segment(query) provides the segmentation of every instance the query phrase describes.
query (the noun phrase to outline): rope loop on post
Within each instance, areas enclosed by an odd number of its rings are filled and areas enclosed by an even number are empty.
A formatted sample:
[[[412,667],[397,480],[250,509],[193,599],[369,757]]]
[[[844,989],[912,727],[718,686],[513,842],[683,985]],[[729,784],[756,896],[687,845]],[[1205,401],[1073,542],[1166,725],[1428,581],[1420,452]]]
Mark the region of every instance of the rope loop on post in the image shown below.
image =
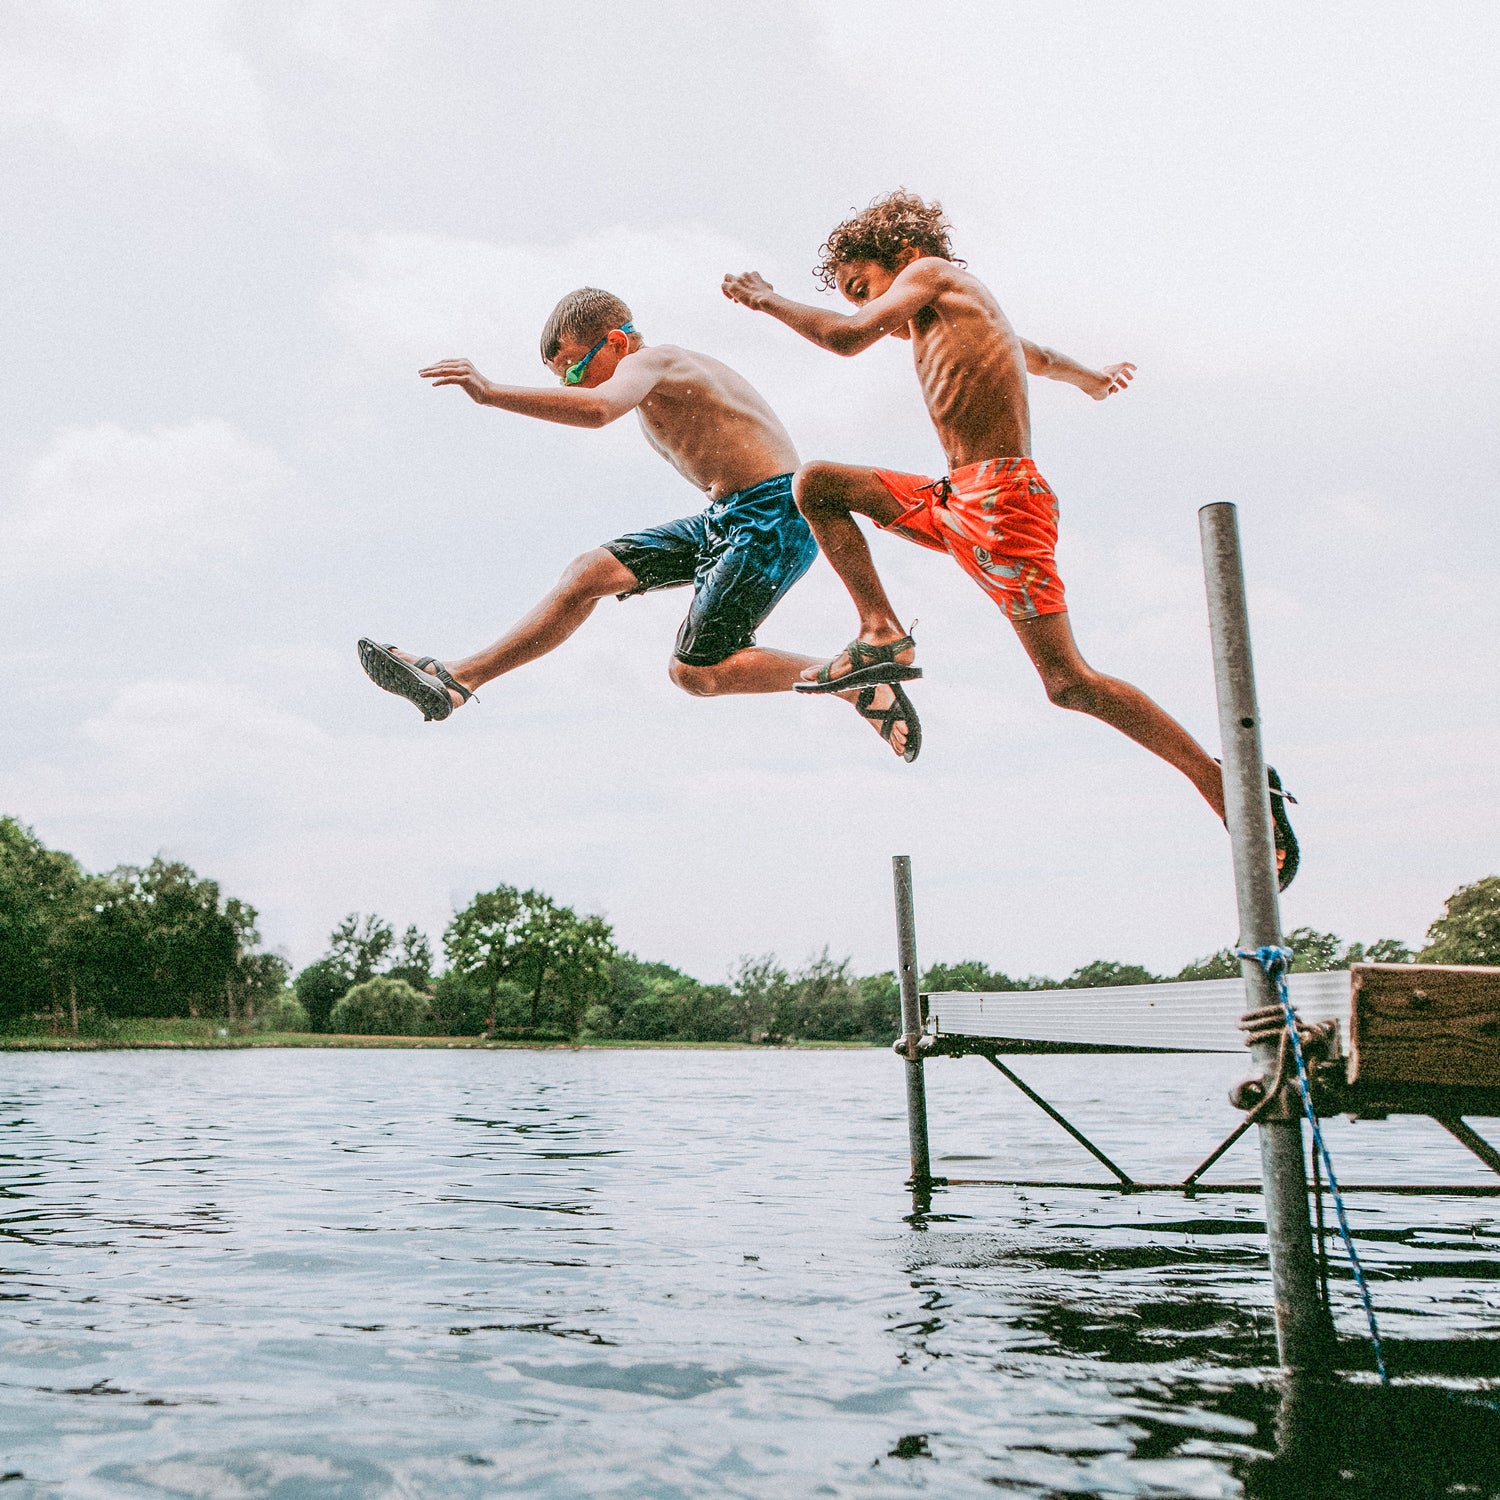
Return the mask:
[[[1236,949],[1236,957],[1257,962],[1276,987],[1286,1033],[1294,1060],[1305,1115],[1310,1125],[1315,1150],[1322,1161],[1332,1196],[1341,1237],[1364,1308],[1376,1365],[1381,1383],[1389,1384],[1373,1301],[1352,1237],[1331,1157],[1324,1141],[1315,1107],[1296,1015],[1289,998],[1287,976],[1293,955],[1292,950],[1283,946],[1267,945],[1251,950]]]

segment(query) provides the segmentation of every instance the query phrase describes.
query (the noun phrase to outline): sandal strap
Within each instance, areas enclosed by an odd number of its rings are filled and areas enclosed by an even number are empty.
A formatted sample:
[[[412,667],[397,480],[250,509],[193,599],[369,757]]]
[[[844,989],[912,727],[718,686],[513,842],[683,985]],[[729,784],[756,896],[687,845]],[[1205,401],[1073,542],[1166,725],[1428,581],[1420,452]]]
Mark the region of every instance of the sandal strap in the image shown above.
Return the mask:
[[[443,663],[429,656],[420,658],[415,664],[419,671],[431,666],[436,677],[446,687],[461,694],[462,699],[466,702],[473,696],[472,692],[459,682],[448,672]]]
[[[870,711],[876,690],[874,687],[866,687],[860,693],[855,705],[857,711],[862,717],[880,726],[879,731],[884,740],[889,741],[896,723],[908,723],[907,718],[898,699],[894,699],[886,709]]]
[[[877,645],[856,639],[850,642],[846,649],[853,671],[872,665],[881,664],[895,664],[895,657],[900,653],[915,646],[912,636],[908,633],[896,641]]]

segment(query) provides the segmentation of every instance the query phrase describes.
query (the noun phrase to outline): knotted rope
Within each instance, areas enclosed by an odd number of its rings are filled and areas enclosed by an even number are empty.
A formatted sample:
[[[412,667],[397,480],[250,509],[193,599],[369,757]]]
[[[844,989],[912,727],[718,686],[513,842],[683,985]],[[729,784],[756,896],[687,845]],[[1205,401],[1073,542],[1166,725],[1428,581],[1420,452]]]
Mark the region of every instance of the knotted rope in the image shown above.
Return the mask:
[[[1297,1019],[1289,998],[1286,975],[1293,955],[1289,948],[1267,945],[1252,950],[1236,949],[1236,956],[1257,962],[1276,987],[1296,1069],[1305,1115],[1310,1125],[1315,1149],[1323,1164],[1333,1201],[1340,1234],[1365,1311],[1377,1369],[1382,1384],[1389,1384],[1372,1297],[1354,1245],[1334,1167],[1323,1137],[1313,1099]]]

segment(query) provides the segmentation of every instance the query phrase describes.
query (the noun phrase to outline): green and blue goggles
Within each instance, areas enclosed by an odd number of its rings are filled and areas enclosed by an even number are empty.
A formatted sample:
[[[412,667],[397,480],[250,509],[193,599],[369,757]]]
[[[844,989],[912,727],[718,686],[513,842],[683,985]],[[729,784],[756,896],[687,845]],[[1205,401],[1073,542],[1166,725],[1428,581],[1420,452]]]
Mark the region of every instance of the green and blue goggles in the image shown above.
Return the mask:
[[[575,386],[581,382],[591,361],[608,341],[609,334],[605,334],[589,351],[585,356],[567,368],[561,379],[565,386]],[[626,321],[617,331],[627,334],[635,333],[633,323]]]

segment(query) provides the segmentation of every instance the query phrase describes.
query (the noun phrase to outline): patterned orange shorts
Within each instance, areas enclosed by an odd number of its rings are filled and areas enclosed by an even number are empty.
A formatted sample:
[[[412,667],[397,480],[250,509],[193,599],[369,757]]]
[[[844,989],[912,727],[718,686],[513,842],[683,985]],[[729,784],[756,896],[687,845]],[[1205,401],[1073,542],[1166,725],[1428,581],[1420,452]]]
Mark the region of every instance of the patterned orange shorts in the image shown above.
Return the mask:
[[[988,459],[959,469],[942,479],[875,469],[876,476],[905,509],[885,528],[935,550],[946,551],[990,595],[1013,623],[1066,611],[1064,589],[1055,567],[1058,506],[1056,497],[1029,458]]]

